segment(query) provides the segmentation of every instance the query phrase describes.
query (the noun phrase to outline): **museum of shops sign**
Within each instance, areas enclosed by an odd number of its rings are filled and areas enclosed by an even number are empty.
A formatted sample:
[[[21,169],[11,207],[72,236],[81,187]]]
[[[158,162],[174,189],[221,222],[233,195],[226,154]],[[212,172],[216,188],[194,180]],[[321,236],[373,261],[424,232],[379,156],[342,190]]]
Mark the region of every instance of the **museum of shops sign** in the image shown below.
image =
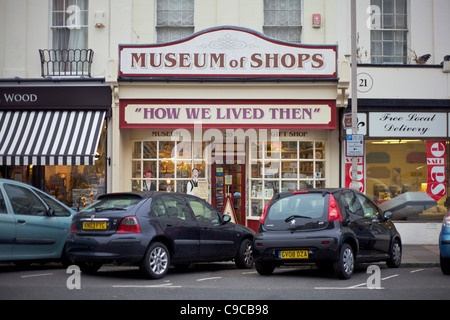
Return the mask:
[[[252,30],[236,27],[224,26],[205,30],[183,39],[168,43],[144,45],[119,45],[119,77],[123,78],[134,77],[143,77],[160,79],[173,77],[194,79],[217,78],[310,78],[337,79],[337,45],[303,45],[284,42],[272,39]]]

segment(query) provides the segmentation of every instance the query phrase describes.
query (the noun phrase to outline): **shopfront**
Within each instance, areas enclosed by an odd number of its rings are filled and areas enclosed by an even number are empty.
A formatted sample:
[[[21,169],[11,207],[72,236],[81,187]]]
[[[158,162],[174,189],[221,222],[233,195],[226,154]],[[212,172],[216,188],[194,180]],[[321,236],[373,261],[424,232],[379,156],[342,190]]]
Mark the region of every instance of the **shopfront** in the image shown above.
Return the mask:
[[[44,191],[69,206],[79,210],[96,199],[97,195],[106,192],[106,173],[108,160],[106,146],[106,119],[111,107],[111,90],[109,86],[92,81],[86,84],[75,81],[63,81],[59,82],[47,81],[29,81],[25,82],[5,82],[0,85],[0,177],[19,181],[30,184]]]
[[[125,190],[144,190],[151,180],[156,190],[187,193],[193,169],[197,169],[200,183],[196,193],[221,211],[231,201],[237,222],[256,229],[263,208],[276,192],[339,185],[339,162],[331,159],[339,157],[339,134],[337,129],[337,46],[307,46],[278,42],[251,30],[234,27],[209,29],[174,43],[142,46],[120,45],[118,122],[120,133],[112,142],[119,145],[120,168],[114,181]]]
[[[392,101],[397,105],[405,103],[411,106],[407,108],[377,108],[374,101],[369,102],[361,101],[361,109],[368,112],[358,112],[359,133],[365,135],[365,157],[358,158],[358,171],[360,190],[365,193],[379,205],[381,209],[392,212],[394,221],[401,232],[407,243],[436,243],[442,220],[449,208],[449,203],[447,199],[449,150],[448,149],[449,133],[448,129],[449,117],[447,101],[428,102],[435,106],[427,111],[427,107],[415,108],[410,105],[425,103],[421,101]],[[347,187],[349,182],[349,170],[350,166],[347,162],[344,172]],[[372,107],[365,104],[372,103]],[[442,109],[437,107],[443,105]]]

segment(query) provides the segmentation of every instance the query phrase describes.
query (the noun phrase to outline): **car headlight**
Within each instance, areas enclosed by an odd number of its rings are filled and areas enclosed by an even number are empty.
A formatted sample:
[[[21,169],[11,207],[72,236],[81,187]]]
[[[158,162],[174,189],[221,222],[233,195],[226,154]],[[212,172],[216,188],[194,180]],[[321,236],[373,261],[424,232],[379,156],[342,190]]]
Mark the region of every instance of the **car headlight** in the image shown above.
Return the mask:
[[[443,221],[443,226],[448,227],[450,227],[450,212],[447,212],[447,213],[444,218]]]

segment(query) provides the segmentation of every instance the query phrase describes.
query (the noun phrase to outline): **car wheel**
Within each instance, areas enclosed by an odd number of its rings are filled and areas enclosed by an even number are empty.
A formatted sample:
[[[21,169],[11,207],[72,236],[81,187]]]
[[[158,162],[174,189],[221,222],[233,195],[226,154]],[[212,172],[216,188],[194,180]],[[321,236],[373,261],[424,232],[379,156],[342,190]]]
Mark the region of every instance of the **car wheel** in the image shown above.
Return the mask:
[[[102,263],[96,262],[78,262],[77,264],[81,271],[88,274],[92,274],[97,272],[102,266]]]
[[[386,261],[387,266],[391,268],[396,268],[400,267],[402,256],[402,251],[401,246],[398,240],[394,240],[391,247],[390,256],[389,260]]]
[[[350,279],[354,271],[355,264],[355,260],[353,251],[352,247],[348,244],[344,243],[341,249],[340,253],[339,260],[334,263],[333,268],[334,266],[334,271],[337,277],[341,279]]]
[[[164,277],[167,273],[169,269],[170,263],[170,254],[167,248],[164,244],[157,242],[151,244],[146,253],[144,259],[141,264],[141,269],[149,278],[154,279],[159,279]]]
[[[243,269],[251,269],[253,266],[254,261],[253,254],[253,247],[252,242],[248,239],[244,239],[241,243],[239,247],[237,257],[236,255],[235,263],[238,268]]]
[[[445,258],[440,255],[440,266],[443,273],[443,274],[448,275],[450,275],[450,258]]]
[[[259,274],[262,275],[268,275],[272,274],[276,266],[275,263],[269,262],[256,261],[255,264],[256,269]]]

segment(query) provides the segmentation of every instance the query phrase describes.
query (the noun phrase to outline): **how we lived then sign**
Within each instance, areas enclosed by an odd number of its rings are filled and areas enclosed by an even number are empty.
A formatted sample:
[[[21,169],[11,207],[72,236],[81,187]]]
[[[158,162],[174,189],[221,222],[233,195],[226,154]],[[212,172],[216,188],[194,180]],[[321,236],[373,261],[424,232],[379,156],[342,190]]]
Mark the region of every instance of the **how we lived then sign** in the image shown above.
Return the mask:
[[[215,78],[324,78],[337,79],[337,45],[303,45],[279,41],[265,36],[255,31],[239,27],[225,26],[205,30],[183,39],[169,43],[142,45],[119,45],[119,76],[123,78],[132,77],[143,77],[160,79],[173,77],[194,79]]]
[[[313,101],[299,100],[284,100],[282,105],[275,100],[250,100],[246,101],[234,100],[183,100],[137,99],[120,99],[120,125],[121,129],[132,128],[194,128],[196,123],[201,122],[204,128],[257,128],[261,129],[275,127],[285,129],[295,129],[299,128],[310,129],[336,129],[336,100],[317,100]]]

